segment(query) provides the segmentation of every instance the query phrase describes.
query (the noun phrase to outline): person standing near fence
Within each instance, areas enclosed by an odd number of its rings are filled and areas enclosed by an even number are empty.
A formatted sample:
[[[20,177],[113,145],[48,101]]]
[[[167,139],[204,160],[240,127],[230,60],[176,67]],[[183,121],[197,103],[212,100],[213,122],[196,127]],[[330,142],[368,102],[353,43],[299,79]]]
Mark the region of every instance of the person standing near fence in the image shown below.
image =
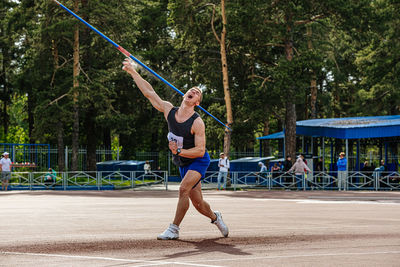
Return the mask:
[[[8,189],[9,180],[11,179],[11,167],[12,163],[10,159],[9,158],[9,153],[7,152],[2,153],[3,157],[0,161],[1,176],[2,184],[2,189],[3,191],[7,191]]]
[[[268,170],[264,163],[262,162],[258,162],[258,166],[260,167],[260,171],[257,173],[255,174],[257,175],[256,178],[256,183],[259,184],[261,179],[260,178],[260,177],[265,178],[267,177]]]
[[[219,168],[219,171],[217,181],[218,181],[217,190],[221,190],[219,189],[225,190],[226,188],[226,183],[227,179],[228,171],[230,167],[230,163],[228,158],[227,156],[226,158],[224,153],[220,153],[220,156],[218,164]],[[221,180],[223,180],[223,186],[221,189]]]
[[[344,191],[346,190],[347,174],[347,159],[345,158],[345,154],[346,153],[342,152],[339,154],[339,158],[337,162],[338,174],[338,187],[339,191],[344,190]]]
[[[146,161],[144,165],[145,176],[146,174],[150,174],[151,172],[151,166],[149,162],[150,161]]]
[[[292,166],[293,165],[292,163],[292,159],[290,155],[289,154],[286,158],[286,159],[283,164],[283,172],[288,172]]]
[[[288,172],[294,172],[296,177],[296,182],[299,190],[301,189],[305,189],[306,186],[307,188],[307,185],[306,184],[304,188],[303,186],[303,180],[305,176],[305,173],[306,171],[311,172],[311,171],[308,166],[304,163],[302,158],[303,157],[299,156],[296,161],[294,165],[290,168]]]
[[[179,227],[190,205],[189,200],[190,200],[199,213],[211,219],[211,223],[215,224],[225,238],[229,233],[228,227],[224,223],[220,212],[211,210],[210,206],[203,198],[201,187],[201,179],[205,177],[205,173],[210,163],[210,157],[206,149],[205,126],[203,121],[194,108],[199,105],[202,99],[202,91],[196,87],[189,89],[184,95],[181,103],[179,107],[174,107],[170,102],[162,100],[157,94],[149,83],[140,76],[131,63],[131,61],[128,57],[123,63],[123,70],[131,75],[137,86],[146,98],[150,101],[154,108],[163,113],[168,125],[169,132],[167,137],[169,141],[169,148],[173,155],[173,161],[175,165],[179,166],[179,170],[182,180],[179,191],[179,197],[174,219],[170,226],[161,234],[156,238],[162,240],[179,239]]]

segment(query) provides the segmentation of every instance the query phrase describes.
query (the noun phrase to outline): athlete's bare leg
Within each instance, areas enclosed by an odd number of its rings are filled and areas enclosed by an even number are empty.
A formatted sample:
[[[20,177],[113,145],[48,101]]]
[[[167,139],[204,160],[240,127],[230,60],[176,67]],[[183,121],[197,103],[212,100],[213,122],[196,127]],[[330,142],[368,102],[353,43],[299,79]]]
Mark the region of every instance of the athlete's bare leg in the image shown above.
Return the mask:
[[[201,186],[197,185],[195,189],[192,189],[195,184],[200,180],[201,174],[196,171],[190,170],[187,173],[181,183],[179,191],[179,198],[178,202],[175,216],[173,224],[179,226],[183,219],[189,207],[189,198],[193,200],[191,194],[192,190],[201,190]],[[201,191],[198,191],[201,193],[195,193],[195,197],[197,205],[196,208],[199,212],[208,217],[212,219],[216,218],[215,214],[212,212],[208,204],[204,204],[199,200],[202,199]],[[203,212],[200,211],[198,207],[202,207],[201,208]]]
[[[194,188],[190,191],[190,195],[189,196],[191,200],[193,205],[197,210],[200,213],[209,218],[213,221],[216,219],[216,215],[214,213],[211,209],[209,204],[203,199],[201,188],[201,182],[199,182],[199,184]]]

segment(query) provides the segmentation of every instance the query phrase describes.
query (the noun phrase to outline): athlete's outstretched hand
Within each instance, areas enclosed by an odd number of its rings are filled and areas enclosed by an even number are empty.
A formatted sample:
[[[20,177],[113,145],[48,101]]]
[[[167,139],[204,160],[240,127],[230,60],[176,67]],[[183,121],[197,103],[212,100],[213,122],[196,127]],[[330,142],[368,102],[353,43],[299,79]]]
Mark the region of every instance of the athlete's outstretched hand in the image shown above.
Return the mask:
[[[123,61],[123,65],[124,65],[122,69],[123,70],[132,75],[137,74],[138,74],[136,70],[137,66],[132,59],[128,58],[127,58]]]

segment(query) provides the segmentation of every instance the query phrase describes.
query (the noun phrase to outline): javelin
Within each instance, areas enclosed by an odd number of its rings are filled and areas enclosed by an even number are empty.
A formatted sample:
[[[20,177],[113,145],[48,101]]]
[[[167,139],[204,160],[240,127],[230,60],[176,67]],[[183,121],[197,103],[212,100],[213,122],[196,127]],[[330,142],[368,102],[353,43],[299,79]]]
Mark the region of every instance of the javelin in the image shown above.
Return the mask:
[[[133,60],[148,71],[157,78],[163,82],[174,90],[182,96],[185,94],[183,93],[173,85],[166,80],[155,72],[140,61],[121,46],[116,43],[109,38],[94,27],[77,15],[69,9],[60,3],[56,0],[53,0],[55,3],[72,15],[87,26],[106,40],[114,46],[122,53]],[[218,119],[206,110],[200,106],[198,106],[200,109],[213,118],[218,122],[224,126],[229,130],[232,131],[232,129]]]

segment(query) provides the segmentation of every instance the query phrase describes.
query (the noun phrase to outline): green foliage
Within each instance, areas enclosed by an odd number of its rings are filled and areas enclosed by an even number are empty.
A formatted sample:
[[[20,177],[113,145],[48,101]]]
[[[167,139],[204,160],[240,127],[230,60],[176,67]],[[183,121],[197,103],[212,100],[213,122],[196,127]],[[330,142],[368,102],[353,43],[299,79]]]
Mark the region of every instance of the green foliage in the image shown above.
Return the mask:
[[[298,121],[309,116],[310,96],[310,81],[315,73],[318,88],[316,104],[318,118],[396,114],[400,113],[399,67],[400,45],[400,5],[397,1],[339,0],[316,1],[226,0],[227,26],[227,49],[230,89],[234,121],[232,139],[232,150],[252,150],[255,145],[255,137],[263,135],[268,125],[270,133],[282,130],[285,123],[285,107],[288,102],[296,104]],[[136,151],[155,151],[167,149],[167,126],[162,114],[156,111],[133,85],[132,79],[121,70],[123,57],[115,48],[50,1],[5,1],[1,10],[0,59],[0,101],[1,113],[0,136],[2,141],[60,144],[60,133],[65,146],[72,144],[73,96],[77,92],[80,112],[80,146],[114,147],[122,148],[122,157],[133,157]],[[225,123],[226,119],[219,44],[212,30],[211,21],[215,7],[214,28],[218,35],[222,28],[220,1],[146,0],[106,1],[90,0],[85,7],[80,3],[78,14],[134,55],[182,91],[198,84],[204,90],[203,107]],[[219,152],[223,147],[224,128],[211,118],[199,111],[206,124],[207,148]],[[72,85],[73,30],[76,24],[80,29],[80,86],[74,92]],[[164,84],[142,71],[160,96],[176,105],[180,103],[180,96]],[[285,48],[289,41],[293,46],[293,60],[288,60]],[[72,9],[74,1],[68,0],[62,3]]]

